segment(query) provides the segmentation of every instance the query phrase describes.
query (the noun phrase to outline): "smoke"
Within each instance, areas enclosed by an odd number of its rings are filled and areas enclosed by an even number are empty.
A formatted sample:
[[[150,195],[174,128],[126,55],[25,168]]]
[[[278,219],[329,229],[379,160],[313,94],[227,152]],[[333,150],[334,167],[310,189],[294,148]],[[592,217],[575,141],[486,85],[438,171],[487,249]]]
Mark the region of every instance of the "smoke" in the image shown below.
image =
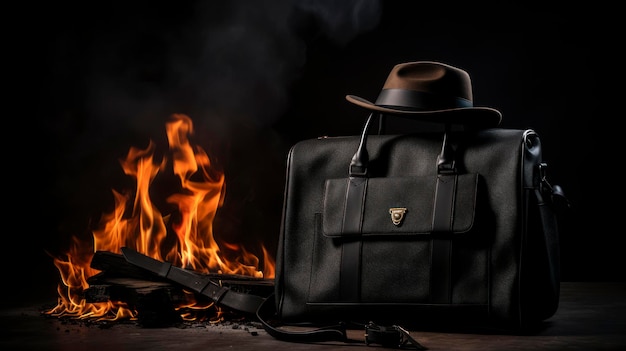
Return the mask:
[[[87,123],[100,131],[126,129],[141,131],[162,127],[163,116],[173,113],[187,113],[195,120],[205,119],[219,127],[235,122],[256,126],[267,126],[280,117],[289,102],[291,84],[295,81],[306,64],[308,42],[321,38],[339,46],[344,45],[364,31],[372,29],[377,25],[381,13],[379,0],[355,0],[343,1],[321,0],[273,1],[202,1],[165,4],[110,6],[98,8],[97,18],[86,18],[74,26],[74,31],[66,29],[59,40],[57,49],[66,50],[57,54],[57,79],[66,81],[68,76],[75,80],[68,87],[74,91],[64,98],[78,99],[81,111],[75,112],[96,123]]]
[[[308,14],[318,20],[319,29],[324,36],[332,40],[337,44],[344,45],[363,32],[373,29],[379,22],[381,11],[380,0],[350,0],[338,2],[331,0],[301,0],[296,2],[296,8],[304,14]]]

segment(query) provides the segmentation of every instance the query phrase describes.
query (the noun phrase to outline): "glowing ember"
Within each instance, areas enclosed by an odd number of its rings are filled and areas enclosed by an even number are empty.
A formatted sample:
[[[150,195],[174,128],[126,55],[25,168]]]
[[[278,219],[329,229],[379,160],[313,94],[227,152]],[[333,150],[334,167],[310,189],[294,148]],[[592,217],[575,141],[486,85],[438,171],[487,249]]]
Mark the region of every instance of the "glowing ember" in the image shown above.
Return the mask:
[[[103,320],[135,319],[138,315],[124,303],[115,301],[88,303],[82,297],[83,291],[89,287],[87,279],[100,272],[90,267],[90,263],[96,251],[121,252],[120,247],[130,247],[145,255],[182,267],[205,273],[234,274],[270,279],[274,277],[274,261],[263,247],[264,268],[259,268],[260,259],[238,245],[230,243],[220,243],[229,252],[224,256],[213,235],[213,222],[218,209],[223,205],[225,190],[225,179],[224,174],[212,168],[210,158],[203,149],[190,143],[188,137],[193,134],[193,124],[188,116],[176,113],[166,125],[171,160],[164,156],[160,163],[155,163],[154,156],[156,145],[151,141],[145,150],[131,147],[125,159],[120,160],[124,173],[136,179],[136,189],[134,194],[113,191],[114,201],[114,211],[102,215],[98,229],[93,231],[93,242],[85,243],[73,237],[72,246],[64,259],[54,258],[54,263],[60,273],[62,280],[58,287],[59,298],[57,306],[45,312],[50,315]],[[176,220],[171,215],[163,216],[150,197],[150,185],[158,174],[170,167],[181,182],[178,191],[167,198],[167,203],[177,207]],[[205,309],[211,306],[196,304],[193,294],[189,294],[189,302],[183,307]],[[174,235],[176,240],[170,239]]]

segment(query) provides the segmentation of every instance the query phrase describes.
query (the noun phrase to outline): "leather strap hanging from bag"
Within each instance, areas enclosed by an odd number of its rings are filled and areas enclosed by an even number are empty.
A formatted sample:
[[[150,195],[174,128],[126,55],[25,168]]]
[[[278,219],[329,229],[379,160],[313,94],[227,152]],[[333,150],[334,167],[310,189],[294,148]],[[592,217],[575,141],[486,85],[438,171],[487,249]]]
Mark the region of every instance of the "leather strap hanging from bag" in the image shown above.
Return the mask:
[[[347,332],[348,326],[344,323],[326,326],[315,329],[300,331],[286,330],[279,327],[281,321],[272,322],[272,318],[275,317],[276,309],[274,295],[266,298],[257,311],[257,318],[261,323],[268,334],[279,340],[290,342],[305,343],[324,342],[335,341],[347,343],[364,343],[368,345],[376,344],[386,348],[420,350],[427,350],[427,348],[421,344],[411,336],[409,332],[397,325],[387,326],[380,326],[372,322],[359,327],[364,330],[364,339],[360,340],[350,339]]]
[[[438,158],[437,167],[437,178],[435,194],[435,201],[433,210],[432,231],[433,236],[431,254],[431,289],[430,294],[432,303],[451,303],[451,249],[452,243],[451,236],[453,225],[455,197],[458,176],[452,147],[449,140],[450,130],[450,125],[446,124],[443,139],[442,151]]]

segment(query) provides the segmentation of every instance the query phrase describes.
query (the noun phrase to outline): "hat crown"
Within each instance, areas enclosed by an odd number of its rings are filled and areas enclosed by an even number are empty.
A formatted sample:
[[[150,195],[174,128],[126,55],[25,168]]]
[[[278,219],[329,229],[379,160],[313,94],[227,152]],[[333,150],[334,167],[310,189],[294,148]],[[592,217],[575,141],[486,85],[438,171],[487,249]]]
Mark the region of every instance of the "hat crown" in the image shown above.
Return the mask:
[[[382,89],[403,89],[444,96],[461,98],[472,101],[473,99],[471,80],[468,73],[455,67],[441,63],[428,61],[422,61],[399,64],[393,67]]]

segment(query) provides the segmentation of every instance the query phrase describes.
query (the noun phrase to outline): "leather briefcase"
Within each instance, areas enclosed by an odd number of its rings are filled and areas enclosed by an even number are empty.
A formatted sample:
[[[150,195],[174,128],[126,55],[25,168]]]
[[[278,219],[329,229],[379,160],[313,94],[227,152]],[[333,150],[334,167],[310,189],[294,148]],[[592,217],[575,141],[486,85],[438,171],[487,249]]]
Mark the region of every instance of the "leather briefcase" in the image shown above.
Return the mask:
[[[320,325],[345,322],[390,324],[407,323],[419,326],[483,325],[489,328],[523,330],[549,318],[558,310],[560,277],[558,229],[553,200],[563,194],[559,186],[548,184],[540,137],[534,130],[490,128],[391,135],[369,134],[370,115],[360,136],[328,137],[299,141],[288,153],[282,222],[277,259],[274,302],[277,319],[282,323]]]

